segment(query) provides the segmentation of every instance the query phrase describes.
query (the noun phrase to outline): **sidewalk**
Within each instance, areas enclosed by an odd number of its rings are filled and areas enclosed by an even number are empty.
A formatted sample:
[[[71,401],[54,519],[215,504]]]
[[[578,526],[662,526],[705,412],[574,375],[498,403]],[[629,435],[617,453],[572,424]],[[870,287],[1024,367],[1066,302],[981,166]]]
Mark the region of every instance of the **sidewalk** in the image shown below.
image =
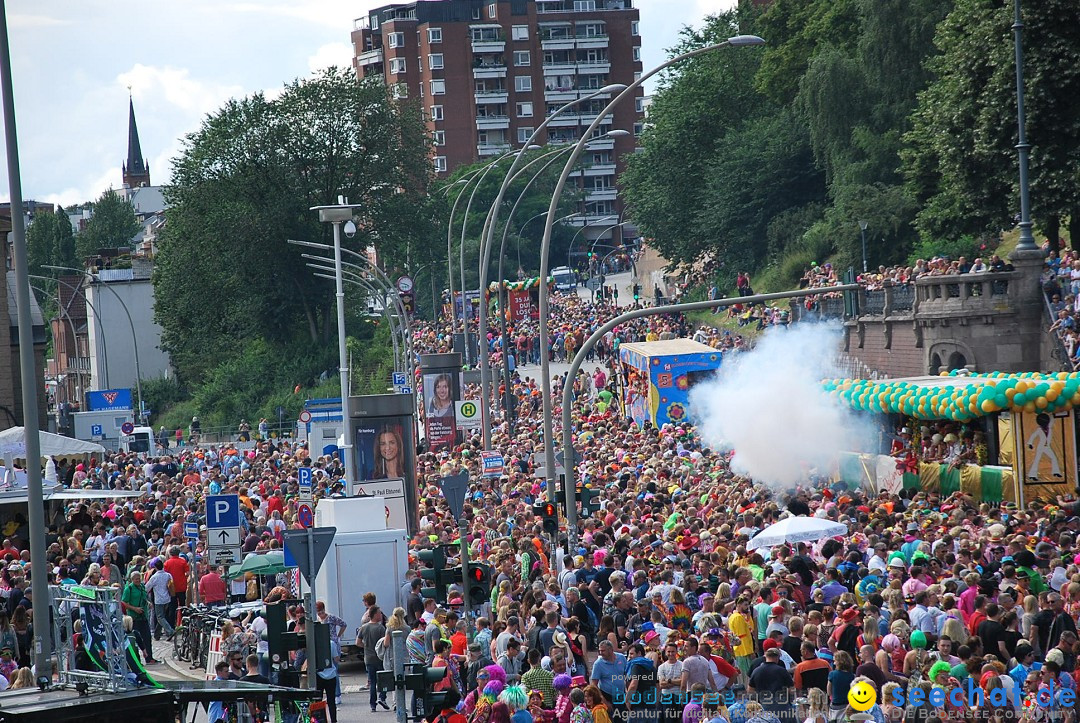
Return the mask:
[[[152,676],[158,671],[165,672],[169,669],[178,679],[199,680],[205,680],[205,669],[198,668],[192,669],[190,663],[173,659],[173,641],[164,639],[152,642],[152,648],[155,659],[160,661],[164,665],[149,666],[149,671]]]

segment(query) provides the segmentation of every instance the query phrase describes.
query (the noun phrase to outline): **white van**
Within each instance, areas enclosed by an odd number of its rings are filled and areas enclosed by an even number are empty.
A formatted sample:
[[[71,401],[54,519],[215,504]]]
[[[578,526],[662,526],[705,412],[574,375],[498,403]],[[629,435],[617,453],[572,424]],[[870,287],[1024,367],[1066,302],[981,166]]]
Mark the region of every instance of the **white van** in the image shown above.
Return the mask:
[[[575,272],[568,267],[562,266],[552,270],[551,274],[554,280],[555,288],[560,291],[573,291],[577,286],[577,276]]]
[[[143,426],[137,426],[130,435],[120,435],[120,450],[126,452],[131,452],[149,454],[154,451],[155,441],[154,432],[151,427]]]

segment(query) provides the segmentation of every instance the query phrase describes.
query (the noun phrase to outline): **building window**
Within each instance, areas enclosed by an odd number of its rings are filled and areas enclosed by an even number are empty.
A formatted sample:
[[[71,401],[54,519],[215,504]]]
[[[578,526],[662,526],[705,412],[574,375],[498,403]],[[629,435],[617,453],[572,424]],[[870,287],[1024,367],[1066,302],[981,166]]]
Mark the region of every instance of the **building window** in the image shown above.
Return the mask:
[[[528,66],[531,64],[531,60],[530,51],[514,51],[514,65],[519,67]]]
[[[518,92],[532,92],[532,80],[531,76],[515,76],[515,90]]]
[[[379,17],[376,13],[370,16],[370,26],[372,31],[377,31],[380,26],[380,22]]]
[[[428,43],[431,44],[442,43],[443,38],[442,29],[441,27],[427,28]]]
[[[643,113],[645,109],[645,101],[643,97],[635,98],[635,108],[637,113]]]
[[[497,18],[497,3],[491,3],[488,7],[488,18],[493,19]]]
[[[635,137],[639,137],[643,134],[644,124],[640,123],[635,123],[633,128],[633,132]]]
[[[445,84],[445,80],[439,79],[434,79],[429,82],[432,96],[441,95],[446,93]]]
[[[445,130],[438,130],[433,132],[433,141],[435,146],[445,146]]]
[[[396,99],[404,99],[408,97],[408,91],[407,84],[403,83],[397,83],[393,85],[393,97]]]
[[[390,73],[395,74],[405,73],[407,68],[406,62],[406,58],[391,58],[389,64]]]
[[[429,70],[440,70],[444,68],[444,55],[440,52],[435,54],[429,54],[428,56]]]
[[[532,135],[534,131],[534,129],[530,127],[523,127],[517,129],[517,139],[519,143],[523,144],[528,142]]]
[[[633,59],[636,63],[641,61],[641,50],[640,46],[633,46]]]
[[[442,121],[444,118],[443,105],[432,105],[430,108],[432,121]]]
[[[387,34],[387,43],[390,48],[403,47],[405,43],[404,38],[404,32],[395,32]]]
[[[481,20],[481,7],[474,7],[472,10],[472,20]]]
[[[533,102],[519,102],[517,105],[517,116],[521,118],[532,117],[533,115]]]
[[[574,0],[574,10],[579,12],[586,11],[596,11],[596,5],[595,0]]]
[[[631,21],[631,35],[636,37],[640,35],[639,30],[639,21]]]
[[[634,74],[634,80],[635,82],[641,79],[641,71],[635,71]]]
[[[435,172],[446,172],[447,168],[446,156],[434,156],[434,168]]]
[[[512,41],[527,41],[529,38],[529,31],[528,26],[520,25],[512,26]]]

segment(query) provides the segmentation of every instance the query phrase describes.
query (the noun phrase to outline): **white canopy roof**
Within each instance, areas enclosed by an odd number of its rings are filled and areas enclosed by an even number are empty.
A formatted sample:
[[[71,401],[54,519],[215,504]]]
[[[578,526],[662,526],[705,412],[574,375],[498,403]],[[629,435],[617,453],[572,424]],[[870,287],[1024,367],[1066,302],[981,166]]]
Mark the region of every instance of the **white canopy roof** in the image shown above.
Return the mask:
[[[39,436],[42,457],[55,457],[78,456],[104,453],[105,449],[100,445],[42,431]],[[16,458],[25,458],[26,448],[23,427],[17,426],[0,432],[0,455],[10,455]]]

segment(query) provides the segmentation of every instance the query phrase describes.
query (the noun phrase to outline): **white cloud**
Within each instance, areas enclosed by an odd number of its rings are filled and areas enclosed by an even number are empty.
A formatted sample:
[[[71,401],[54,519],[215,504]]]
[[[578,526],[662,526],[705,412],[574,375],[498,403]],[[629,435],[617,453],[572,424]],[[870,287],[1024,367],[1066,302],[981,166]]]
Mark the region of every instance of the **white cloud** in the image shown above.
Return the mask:
[[[381,4],[373,0],[359,3],[346,0],[286,0],[281,2],[275,1],[230,3],[219,7],[221,11],[242,14],[255,14],[299,19],[340,30],[344,28],[351,29],[353,20],[366,14],[368,8]]]
[[[230,98],[244,94],[244,90],[241,86],[231,85],[222,85],[193,78],[189,70],[185,68],[147,66],[137,63],[132,69],[117,76],[117,81],[125,87],[130,87],[132,94],[137,101],[147,100],[154,102],[161,99],[186,112],[202,115],[219,107],[222,103]]]
[[[8,17],[8,23],[11,30],[18,30],[65,25],[69,24],[69,21],[63,19],[42,15],[13,14]]]
[[[346,43],[329,43],[318,48],[308,59],[308,65],[310,72],[315,72],[333,66],[344,68],[352,68],[353,50],[352,44]]]

